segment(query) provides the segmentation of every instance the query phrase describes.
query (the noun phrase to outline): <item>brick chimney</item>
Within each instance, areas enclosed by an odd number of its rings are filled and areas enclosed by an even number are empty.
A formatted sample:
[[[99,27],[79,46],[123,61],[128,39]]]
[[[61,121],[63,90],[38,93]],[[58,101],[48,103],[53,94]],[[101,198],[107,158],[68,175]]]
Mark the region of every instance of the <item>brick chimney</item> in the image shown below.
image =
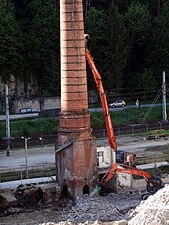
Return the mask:
[[[60,28],[61,50],[61,103],[60,122],[58,134],[58,138],[56,142],[56,177],[57,181],[62,187],[62,193],[64,196],[71,195],[71,197],[81,196],[90,193],[96,183],[97,168],[96,143],[91,133],[90,120],[90,115],[88,109],[88,94],[87,87],[86,66],[85,51],[84,30],[83,11],[82,0],[60,0]]]

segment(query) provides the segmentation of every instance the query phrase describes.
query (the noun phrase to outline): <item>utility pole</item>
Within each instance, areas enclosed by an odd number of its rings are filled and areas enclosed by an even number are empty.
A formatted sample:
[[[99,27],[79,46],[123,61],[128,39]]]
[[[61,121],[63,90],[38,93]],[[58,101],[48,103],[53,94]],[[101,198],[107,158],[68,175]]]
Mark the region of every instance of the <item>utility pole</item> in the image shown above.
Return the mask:
[[[26,175],[27,180],[29,178],[28,169],[28,157],[27,153],[28,147],[27,143],[29,139],[30,141],[31,137],[27,138],[26,138],[23,136],[20,138],[24,139],[25,143],[25,161]]]
[[[165,123],[167,121],[167,117],[166,106],[166,88],[165,75],[165,71],[163,71],[162,76],[162,119]]]
[[[9,95],[8,86],[9,85],[5,84],[5,94],[6,110],[6,133],[7,145],[7,149],[6,156],[10,156],[10,130],[9,115]]]
[[[28,179],[29,178],[28,171],[27,157],[27,139],[25,137],[25,157],[26,171],[26,178]]]

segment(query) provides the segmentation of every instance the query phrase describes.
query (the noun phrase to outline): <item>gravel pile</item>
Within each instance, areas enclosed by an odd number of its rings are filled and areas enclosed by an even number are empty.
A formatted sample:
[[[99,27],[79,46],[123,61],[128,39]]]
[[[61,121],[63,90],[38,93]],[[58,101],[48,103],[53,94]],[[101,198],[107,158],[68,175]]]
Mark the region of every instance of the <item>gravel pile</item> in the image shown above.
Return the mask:
[[[140,198],[139,194],[136,194],[130,195],[126,193],[120,193],[118,194],[112,193],[107,196],[101,197],[102,196],[92,197],[92,198],[87,195],[76,199],[76,204],[70,208],[68,203],[68,205],[63,210],[62,214],[57,218],[57,222],[62,221],[72,221],[76,223],[83,223],[87,221],[95,221],[97,220],[105,222],[112,221],[120,220],[124,219],[127,214],[128,211],[136,207],[140,202]]]
[[[131,225],[137,225],[135,224],[144,225],[169,225],[169,185],[166,185],[165,187],[160,190],[155,194],[149,197],[146,201],[142,201],[130,215],[132,218],[129,222],[128,224]]]
[[[140,202],[139,195],[136,194],[130,195],[126,193],[122,193],[116,194],[112,193],[107,196],[101,197],[100,196],[91,198],[88,196],[81,197],[76,199],[76,205],[72,206],[70,210],[67,210],[67,206],[64,210],[62,214],[58,218],[61,222],[58,224],[65,225],[78,224],[82,223],[88,224],[88,221],[90,221],[90,224],[96,224],[96,221],[101,221],[107,224],[106,222],[112,222],[122,220],[128,220],[128,225],[169,225],[169,185],[167,185],[162,189],[155,194],[151,196],[146,200]]]

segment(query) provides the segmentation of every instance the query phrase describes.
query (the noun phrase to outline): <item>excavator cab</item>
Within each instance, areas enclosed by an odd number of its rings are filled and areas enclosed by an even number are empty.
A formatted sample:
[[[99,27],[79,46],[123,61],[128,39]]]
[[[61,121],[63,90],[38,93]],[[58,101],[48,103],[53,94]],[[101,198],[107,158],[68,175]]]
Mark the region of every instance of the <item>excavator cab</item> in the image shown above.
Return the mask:
[[[117,150],[116,155],[116,163],[123,164],[127,164],[129,166],[133,166],[134,164],[134,160],[136,156],[136,154],[132,154],[132,153],[120,150]]]
[[[126,152],[124,151],[117,150],[116,155],[116,162],[120,164],[126,163]]]

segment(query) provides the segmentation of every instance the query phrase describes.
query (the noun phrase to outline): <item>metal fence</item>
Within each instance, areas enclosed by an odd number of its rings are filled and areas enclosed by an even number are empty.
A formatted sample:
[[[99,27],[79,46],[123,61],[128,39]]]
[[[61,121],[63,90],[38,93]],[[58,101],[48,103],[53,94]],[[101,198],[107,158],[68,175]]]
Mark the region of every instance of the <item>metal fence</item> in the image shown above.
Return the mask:
[[[114,131],[116,136],[125,135],[133,135],[143,133],[145,134],[153,130],[161,130],[159,129],[169,130],[169,123],[167,122],[164,123],[160,122],[156,122],[158,123],[146,124],[132,124],[124,126],[116,127],[115,126]],[[53,163],[46,163],[32,166],[28,166],[28,173],[30,177],[38,177],[51,176],[55,174],[55,164]],[[23,167],[19,167],[10,169],[3,168],[1,171],[0,176],[0,182],[4,182],[10,180],[14,180],[18,179],[21,180],[25,178],[26,176],[26,170],[25,166],[21,166]],[[106,139],[107,137],[107,133],[106,129],[102,129],[100,130],[93,130],[92,135],[99,139]],[[51,135],[49,136],[45,136],[44,140],[44,144],[53,144],[57,141],[57,136],[55,135]],[[29,145],[30,146],[34,146],[39,145],[39,141],[38,137],[35,137],[30,140]],[[24,142],[20,140],[20,142],[16,140],[12,141],[15,142],[17,147],[20,146],[20,147],[24,147]],[[156,156],[157,156],[155,152],[152,152],[152,160],[153,162]],[[150,159],[148,155],[143,155],[144,161],[146,157]],[[138,163],[142,163],[142,158],[140,158]],[[164,158],[160,158],[160,160],[164,160]],[[13,142],[13,145],[11,146],[15,146],[15,145]],[[1,149],[3,145],[0,145]],[[145,150],[145,154],[147,154],[146,152]],[[4,147],[6,147],[5,144]]]
[[[39,165],[29,166],[27,167],[28,173],[29,178],[33,178],[37,177],[41,178],[42,177],[49,177],[55,175],[55,164],[53,163],[44,163]],[[26,170],[25,166],[17,166],[19,167],[7,168],[1,169],[0,178],[0,182],[4,182],[12,180],[21,180],[27,178],[26,175]]]
[[[142,123],[138,124],[131,124],[124,126],[116,127],[114,128],[114,132],[116,136],[125,135],[134,135],[140,133],[147,133],[153,130],[159,130],[163,129],[165,130],[169,130],[169,123],[167,122],[163,123],[161,122],[157,122],[155,123],[149,124],[145,123],[147,124]],[[93,135],[97,138],[106,138],[107,136],[107,131],[104,129],[100,130],[93,130]]]
[[[129,124],[124,126],[114,127],[114,132],[116,136],[123,135],[134,135],[140,133],[146,133],[153,130],[158,130],[160,129],[169,130],[169,122],[164,122],[166,123],[161,122],[147,123],[141,123],[141,122],[137,124]],[[53,134],[55,135],[44,135],[43,138],[43,145],[54,144],[57,140],[57,134]],[[11,140],[11,148],[24,148],[24,142],[20,137]],[[97,138],[107,138],[107,130],[105,129],[101,129],[99,130],[93,130],[92,134]],[[29,141],[29,146],[35,146],[40,145],[42,144],[39,139],[39,136],[33,136]],[[7,141],[2,139],[0,141],[0,150],[2,149],[6,149],[7,147]]]

